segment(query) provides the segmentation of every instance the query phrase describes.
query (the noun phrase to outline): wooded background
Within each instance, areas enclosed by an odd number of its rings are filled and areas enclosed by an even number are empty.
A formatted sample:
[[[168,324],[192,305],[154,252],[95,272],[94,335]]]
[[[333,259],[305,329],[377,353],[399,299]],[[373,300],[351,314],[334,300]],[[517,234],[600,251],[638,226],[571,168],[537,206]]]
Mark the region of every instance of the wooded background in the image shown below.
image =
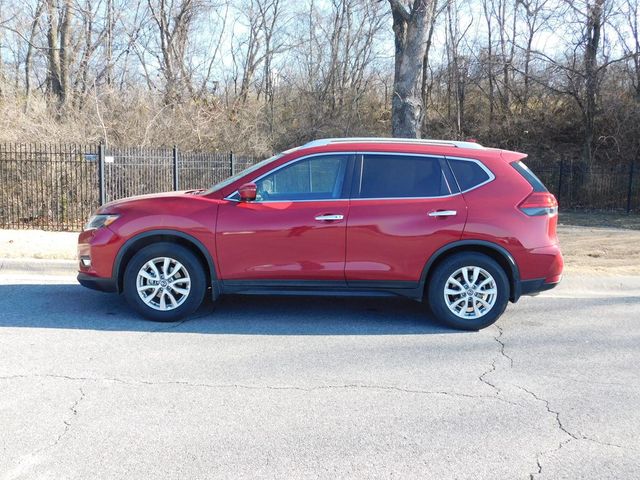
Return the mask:
[[[221,0],[0,0],[0,142],[99,142],[111,146],[171,146],[203,151],[230,150],[262,156],[318,137],[404,134],[396,120],[403,114],[417,125],[416,135],[432,138],[474,138],[486,145],[525,151],[538,161],[553,163],[563,159],[582,164],[587,184],[591,166],[628,166],[637,157],[640,143],[640,54],[638,1],[632,0]]]

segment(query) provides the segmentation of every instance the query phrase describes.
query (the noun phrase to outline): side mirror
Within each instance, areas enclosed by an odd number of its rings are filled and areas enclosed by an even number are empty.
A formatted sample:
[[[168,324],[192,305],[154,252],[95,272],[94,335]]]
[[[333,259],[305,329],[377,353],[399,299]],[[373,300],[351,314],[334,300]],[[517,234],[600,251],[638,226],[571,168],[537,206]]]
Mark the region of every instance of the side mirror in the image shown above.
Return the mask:
[[[240,201],[252,201],[256,199],[257,193],[257,185],[254,183],[246,183],[241,186],[238,190],[240,197]]]

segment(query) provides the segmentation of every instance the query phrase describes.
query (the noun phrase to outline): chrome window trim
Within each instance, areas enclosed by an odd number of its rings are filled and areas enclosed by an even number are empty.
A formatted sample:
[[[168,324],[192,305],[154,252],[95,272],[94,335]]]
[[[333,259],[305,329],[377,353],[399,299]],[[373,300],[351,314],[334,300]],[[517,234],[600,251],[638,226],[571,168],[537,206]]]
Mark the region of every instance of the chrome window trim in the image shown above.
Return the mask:
[[[385,152],[375,151],[341,151],[339,152],[323,152],[306,155],[293,160],[282,165],[250,181],[254,183],[260,180],[268,175],[297,162],[303,160],[317,156],[332,155],[336,154],[341,155],[385,155],[430,157],[432,158],[458,160],[472,162],[478,164],[487,174],[489,178],[485,181],[466,190],[439,196],[413,197],[382,197],[360,198],[320,199],[300,200],[281,200],[259,201],[251,201],[251,203],[292,203],[315,202],[344,201],[348,200],[355,201],[378,200],[403,200],[436,199],[449,198],[469,192],[487,184],[491,182],[496,178],[492,171],[479,160],[467,157],[458,157],[446,155],[436,155],[425,153]],[[232,198],[235,195],[239,195],[238,189],[231,194],[224,198],[224,200],[237,202],[241,200]],[[363,176],[360,174],[360,181]],[[455,174],[452,173],[455,179]]]
[[[270,171],[248,182],[256,183],[263,178],[276,172],[283,168],[304,160],[319,156],[342,155],[355,155],[355,153],[350,151],[346,151],[342,152],[321,152],[302,156],[285,163]],[[250,202],[252,203],[293,203],[304,202],[333,201],[350,200],[348,199],[335,199],[321,199],[299,200],[277,200],[258,201],[256,200]],[[239,191],[237,190],[231,194],[224,198],[224,200],[239,202],[241,200],[230,198],[237,194],[239,195]]]

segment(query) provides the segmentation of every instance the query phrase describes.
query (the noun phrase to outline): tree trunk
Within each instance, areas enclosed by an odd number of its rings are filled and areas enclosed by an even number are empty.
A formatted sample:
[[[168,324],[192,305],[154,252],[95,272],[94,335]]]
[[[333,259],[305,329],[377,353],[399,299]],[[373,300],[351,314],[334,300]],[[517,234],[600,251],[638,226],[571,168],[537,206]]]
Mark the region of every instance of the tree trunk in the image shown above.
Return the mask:
[[[106,82],[109,87],[112,85],[113,79],[113,35],[114,31],[113,12],[113,0],[107,0],[106,5],[106,43],[105,47],[106,77]]]
[[[47,6],[48,28],[47,36],[48,48],[48,83],[50,91],[58,100],[61,103],[64,97],[61,76],[60,55],[59,36],[58,9],[57,0],[47,0]]]
[[[424,111],[421,128],[423,133],[427,131],[427,119],[426,112],[431,92],[431,88],[428,84],[429,55],[431,48],[433,35],[435,28],[435,16],[437,15],[433,14],[430,22],[422,68],[422,78],[421,93]],[[434,0],[434,13],[437,8],[437,0]]]
[[[600,43],[602,27],[603,8],[605,0],[595,0],[594,4],[589,6],[587,13],[586,45],[584,57],[585,85],[584,120],[583,159],[589,169],[593,160],[592,147],[594,127],[597,105],[598,81],[598,74],[597,55]]]
[[[4,94],[5,77],[4,70],[4,60],[2,55],[3,47],[3,32],[1,28],[0,31],[0,96],[1,98]],[[0,17],[0,21],[2,20]]]
[[[70,90],[70,71],[71,43],[71,30],[72,0],[65,0],[65,6],[63,14],[63,19],[60,31],[60,41],[61,45],[60,56],[60,77],[62,90],[61,91],[61,99],[62,103],[66,102],[69,96]]]
[[[491,131],[494,121],[494,75],[493,71],[494,59],[493,57],[492,20],[491,14],[488,7],[487,0],[483,0],[483,10],[487,26],[488,39],[487,40],[487,57],[486,66],[488,82],[489,121],[489,131]]]
[[[28,104],[30,96],[31,86],[31,65],[33,53],[33,43],[44,6],[44,2],[39,2],[36,9],[33,21],[32,20],[30,33],[27,45],[27,50],[25,60],[25,93],[26,101],[25,108],[28,108]]]
[[[421,133],[421,126],[424,113],[424,106],[421,93],[423,69],[423,63],[427,46],[427,40],[431,21],[435,12],[435,0],[414,0],[410,8],[400,0],[389,0],[391,7],[393,19],[393,28],[395,36],[395,64],[394,87],[392,102],[392,133],[394,137],[419,138]]]

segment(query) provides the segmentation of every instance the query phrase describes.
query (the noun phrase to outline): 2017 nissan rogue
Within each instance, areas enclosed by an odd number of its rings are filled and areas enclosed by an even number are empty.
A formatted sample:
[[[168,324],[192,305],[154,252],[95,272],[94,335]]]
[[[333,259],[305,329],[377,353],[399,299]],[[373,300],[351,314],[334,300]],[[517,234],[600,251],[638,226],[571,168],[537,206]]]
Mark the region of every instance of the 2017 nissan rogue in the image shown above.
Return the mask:
[[[94,289],[123,293],[133,308],[154,321],[175,321],[196,311],[206,294],[216,300],[221,294],[398,295],[426,302],[437,320],[456,329],[476,330],[489,326],[503,313],[509,301],[555,287],[561,278],[563,262],[556,233],[557,200],[523,162],[526,154],[484,147],[474,142],[377,138],[319,139],[265,160],[206,190],[174,192],[134,197],[108,203],[99,208],[79,237],[79,283]]]

